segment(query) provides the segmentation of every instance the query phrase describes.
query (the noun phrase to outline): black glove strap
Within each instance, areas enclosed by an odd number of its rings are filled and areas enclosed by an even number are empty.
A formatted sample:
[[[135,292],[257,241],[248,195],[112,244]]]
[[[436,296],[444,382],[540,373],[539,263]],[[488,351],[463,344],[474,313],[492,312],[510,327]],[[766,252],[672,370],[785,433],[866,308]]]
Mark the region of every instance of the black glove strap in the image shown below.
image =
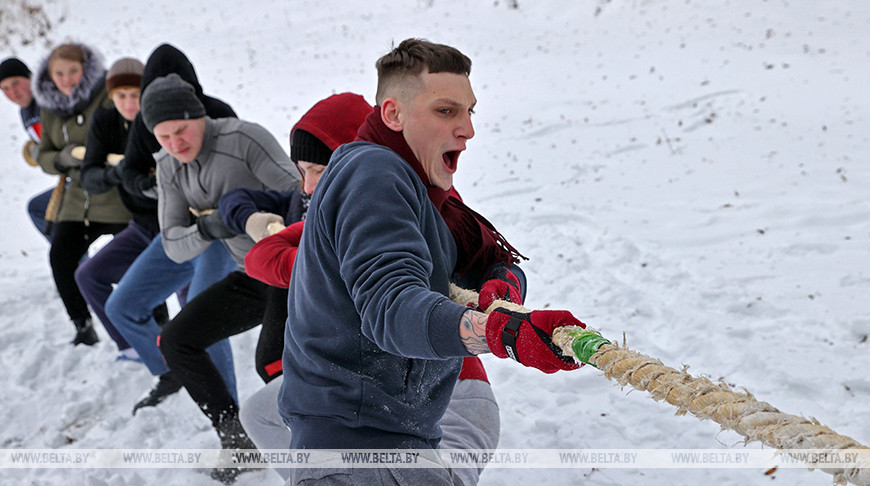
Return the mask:
[[[523,315],[515,313],[511,313],[508,321],[505,325],[502,331],[502,341],[509,357],[518,362],[519,362],[516,346],[516,342],[520,327],[523,321]]]

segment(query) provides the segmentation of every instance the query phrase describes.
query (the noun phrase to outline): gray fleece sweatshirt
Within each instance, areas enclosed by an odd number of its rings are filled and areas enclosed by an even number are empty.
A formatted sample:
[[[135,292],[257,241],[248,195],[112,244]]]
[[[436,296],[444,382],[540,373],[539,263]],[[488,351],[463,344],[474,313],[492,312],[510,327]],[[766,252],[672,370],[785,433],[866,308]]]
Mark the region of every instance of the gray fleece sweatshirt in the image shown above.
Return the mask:
[[[271,134],[260,125],[232,118],[214,119],[205,117],[205,129],[202,148],[196,159],[188,163],[180,162],[163,149],[155,156],[157,168],[158,216],[165,251],[168,257],[177,263],[188,261],[203,252],[211,244],[198,231],[190,208],[200,211],[217,208],[220,197],[233,189],[241,188],[286,191],[298,184],[300,175],[290,158]],[[245,253],[255,244],[246,233],[222,241],[242,270]]]

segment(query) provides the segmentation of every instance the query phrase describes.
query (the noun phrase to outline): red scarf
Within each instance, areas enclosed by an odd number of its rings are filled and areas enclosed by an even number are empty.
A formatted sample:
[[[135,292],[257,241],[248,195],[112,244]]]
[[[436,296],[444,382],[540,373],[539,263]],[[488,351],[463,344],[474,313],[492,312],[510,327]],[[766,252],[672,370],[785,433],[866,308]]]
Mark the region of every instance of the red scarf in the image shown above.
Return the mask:
[[[413,153],[401,132],[393,131],[385,125],[380,116],[380,106],[375,106],[358,131],[356,140],[367,141],[390,148],[403,158],[417,174],[427,188],[429,197],[449,228],[457,246],[458,254],[456,268],[461,276],[471,268],[477,268],[484,272],[489,271],[495,263],[518,263],[520,258],[527,259],[508,243],[506,239],[482,216],[465,205],[453,187],[448,191],[432,186],[422,165]]]

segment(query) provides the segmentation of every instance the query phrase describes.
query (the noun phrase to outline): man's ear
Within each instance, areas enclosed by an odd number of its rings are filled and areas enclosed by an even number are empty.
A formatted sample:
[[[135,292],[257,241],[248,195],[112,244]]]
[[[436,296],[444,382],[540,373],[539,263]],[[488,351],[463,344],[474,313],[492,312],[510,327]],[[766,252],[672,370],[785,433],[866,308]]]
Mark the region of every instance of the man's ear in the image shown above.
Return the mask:
[[[397,132],[401,132],[403,129],[402,123],[400,117],[401,106],[399,101],[394,98],[386,98],[381,104],[380,108],[381,110],[381,117],[385,125],[390,129]]]

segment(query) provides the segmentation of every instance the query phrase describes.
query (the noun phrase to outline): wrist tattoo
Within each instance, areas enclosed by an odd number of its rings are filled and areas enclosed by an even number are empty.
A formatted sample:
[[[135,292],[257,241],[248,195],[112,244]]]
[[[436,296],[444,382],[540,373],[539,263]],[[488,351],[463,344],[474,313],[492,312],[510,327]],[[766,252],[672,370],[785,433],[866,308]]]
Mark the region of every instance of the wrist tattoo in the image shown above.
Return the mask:
[[[462,314],[459,332],[462,341],[469,353],[476,355],[488,352],[490,351],[486,342],[486,324],[487,316],[486,314],[469,309]]]

